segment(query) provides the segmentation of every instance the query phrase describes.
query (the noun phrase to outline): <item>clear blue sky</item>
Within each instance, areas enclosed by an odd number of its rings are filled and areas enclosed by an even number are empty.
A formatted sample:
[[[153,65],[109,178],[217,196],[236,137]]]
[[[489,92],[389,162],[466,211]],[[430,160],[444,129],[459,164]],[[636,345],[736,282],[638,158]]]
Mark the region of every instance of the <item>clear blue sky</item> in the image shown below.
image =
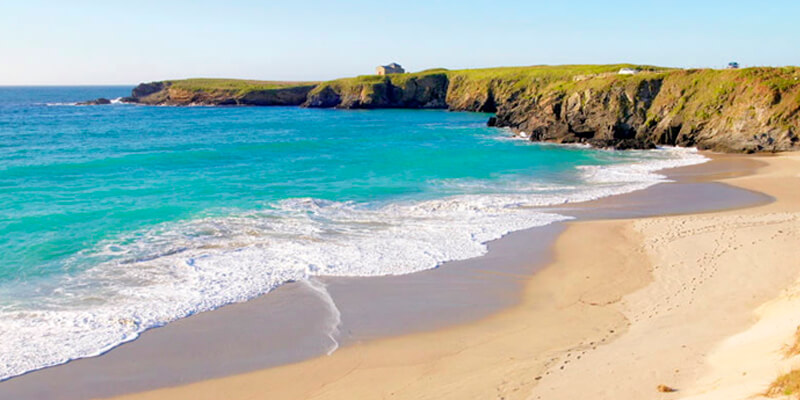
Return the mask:
[[[744,65],[800,65],[800,0],[726,1],[613,1],[434,1],[222,1],[12,1],[0,0],[0,85],[35,84],[134,84],[144,81],[191,77],[229,77],[282,80],[317,80],[371,73],[376,65],[396,61],[411,71],[437,67],[454,68],[545,64],[626,62],[681,67],[719,67],[736,60]]]

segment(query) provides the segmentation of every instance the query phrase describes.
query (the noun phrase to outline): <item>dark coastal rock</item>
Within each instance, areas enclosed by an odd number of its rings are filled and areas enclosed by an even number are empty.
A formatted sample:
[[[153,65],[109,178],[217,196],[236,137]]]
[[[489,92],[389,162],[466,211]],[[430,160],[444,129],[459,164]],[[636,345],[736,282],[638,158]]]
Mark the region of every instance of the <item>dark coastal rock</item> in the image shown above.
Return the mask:
[[[494,126],[512,128],[527,133],[532,140],[565,143],[587,143],[594,146],[621,149],[647,149],[657,145],[690,146],[717,151],[750,153],[797,150],[800,144],[796,135],[799,123],[800,105],[785,101],[776,105],[770,103],[773,98],[757,95],[755,90],[730,84],[730,94],[720,90],[717,82],[707,82],[708,88],[698,88],[698,80],[691,80],[691,71],[677,71],[669,75],[640,80],[634,84],[625,81],[604,83],[605,87],[594,84],[568,94],[560,91],[519,94],[519,98],[529,98],[499,104]]]
[[[588,141],[587,143],[595,147],[602,148],[607,148],[617,150],[632,150],[653,149],[657,146],[651,141],[633,138],[628,139],[593,139]]]
[[[131,97],[134,98],[140,99],[161,91],[165,89],[169,85],[165,82],[151,82],[149,83],[142,83],[137,86],[132,90]]]
[[[304,107],[321,108],[330,108],[338,106],[342,101],[339,93],[331,87],[324,87],[314,93],[310,94],[303,104]]]
[[[424,108],[428,109],[447,108],[447,90],[449,81],[445,73],[436,73],[417,77],[402,78],[386,76],[352,82],[348,81],[334,81],[321,84],[309,93],[307,100],[302,104],[306,107],[321,108],[369,109],[380,108]]]
[[[424,108],[428,109],[447,108],[446,97],[449,82],[445,74],[440,73],[425,76],[412,78],[396,85],[389,81],[390,89],[391,87],[389,102],[390,106],[398,105],[404,108]]]
[[[309,92],[314,86],[308,85],[288,88],[267,90],[253,91],[247,93],[237,100],[239,105],[264,106],[282,105],[287,106],[287,105],[296,106],[305,102]]]
[[[519,101],[508,106],[504,104],[498,109],[495,125],[510,127],[527,133],[531,140],[540,141],[552,141],[562,143],[587,143],[595,146],[622,149],[652,148],[654,144],[652,139],[638,137],[638,130],[645,124],[647,110],[650,106],[661,84],[658,79],[642,81],[635,90],[637,94],[632,96],[625,87],[613,87],[606,90],[588,89],[568,95],[561,92],[554,92],[539,98],[538,102],[526,101]]]
[[[111,100],[104,98],[96,98],[98,99],[76,103],[79,105],[106,105],[111,104]]]

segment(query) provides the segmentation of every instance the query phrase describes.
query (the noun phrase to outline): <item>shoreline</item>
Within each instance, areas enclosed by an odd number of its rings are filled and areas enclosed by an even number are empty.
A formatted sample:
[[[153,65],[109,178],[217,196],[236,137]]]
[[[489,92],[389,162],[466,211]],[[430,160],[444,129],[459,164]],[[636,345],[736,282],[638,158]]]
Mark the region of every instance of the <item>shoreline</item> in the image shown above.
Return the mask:
[[[423,316],[423,319],[428,318],[427,324],[421,324],[417,323],[417,326],[411,326],[416,319],[419,319],[419,309],[415,310],[402,309],[396,311],[400,312],[404,311],[410,312],[405,318],[401,317],[394,326],[368,326],[371,324],[363,322],[369,319],[369,310],[361,310],[360,312],[365,314],[351,321],[344,324],[345,327],[355,327],[358,334],[345,337],[344,343],[345,347],[337,352],[336,354],[348,348],[362,346],[361,342],[366,342],[368,345],[375,341],[392,340],[384,338],[387,336],[395,337],[405,335],[414,335],[426,332],[434,332],[440,330],[447,330],[451,329],[455,326],[459,326],[465,324],[469,325],[491,317],[498,312],[503,313],[505,309],[512,307],[516,307],[515,303],[520,299],[515,299],[513,295],[503,294],[502,297],[494,296],[495,303],[487,305],[476,300],[487,300],[486,298],[478,299],[473,299],[474,306],[483,306],[483,310],[478,310],[474,312],[469,312],[464,315],[453,317],[438,326],[430,323],[437,319],[436,315]],[[512,257],[517,259],[517,264],[525,264],[514,266],[511,270],[503,271],[487,271],[479,264],[487,259],[491,260],[496,257],[497,253],[513,251],[513,249],[526,246],[524,242],[531,239],[531,231],[540,231],[550,230],[550,232],[540,232],[545,236],[550,236],[549,240],[553,240],[557,235],[561,229],[562,224],[556,224],[544,230],[540,227],[531,230],[515,232],[503,238],[489,243],[490,249],[488,254],[484,256],[469,260],[445,263],[444,267],[405,276],[406,277],[414,277],[410,280],[417,280],[416,284],[420,285],[424,285],[426,280],[431,276],[425,273],[436,271],[437,274],[442,274],[442,271],[449,271],[455,274],[444,280],[452,283],[452,278],[464,278],[463,271],[458,271],[452,264],[465,264],[469,267],[469,263],[473,263],[474,273],[477,275],[481,275],[479,284],[483,285],[487,284],[487,272],[495,277],[505,275],[503,281],[498,287],[505,285],[505,289],[508,289],[508,285],[526,286],[529,282],[519,282],[521,281],[530,280],[529,276],[535,272],[538,276],[542,271],[536,272],[540,265],[532,266],[528,260],[519,260],[520,256]],[[637,216],[657,214],[662,214],[653,212],[654,204],[645,198],[649,197],[651,201],[654,196],[659,197],[658,193],[653,194],[653,191],[662,191],[662,195],[670,190],[664,188],[671,184],[660,184],[644,190],[619,196],[613,196],[603,200],[590,202],[591,203],[599,202],[601,203],[605,200],[609,204],[605,206],[606,212],[605,216],[597,214],[596,207],[586,207],[586,211],[583,212],[584,216],[579,216],[580,223],[593,222],[584,220],[590,219],[607,218],[620,218],[618,209],[615,208],[624,203],[625,211],[632,216]],[[143,336],[130,344],[137,344],[147,336],[153,337],[158,336],[166,336],[162,332],[168,330],[175,325],[180,325],[181,321],[190,321],[199,323],[197,324],[189,324],[195,326],[188,329],[193,329],[208,323],[202,321],[202,315],[214,319],[209,314],[220,313],[235,316],[230,321],[241,321],[247,318],[248,312],[242,310],[237,311],[233,308],[247,308],[248,304],[257,302],[258,300],[245,303],[228,306],[222,308],[208,313],[204,313],[170,324],[165,328],[160,328],[149,331],[142,335]],[[337,305],[346,310],[357,310],[352,314],[358,314],[358,304],[369,298],[370,296],[363,297],[355,296],[349,300],[347,298],[346,294],[352,287],[354,281],[360,281],[365,278],[326,278],[321,280],[328,285],[331,292],[337,299]],[[74,361],[64,365],[49,368],[42,370],[38,370],[23,376],[34,382],[42,378],[38,379],[32,375],[48,375],[46,374],[39,374],[40,371],[74,368],[76,364],[95,363],[92,361],[106,357],[117,352],[116,347],[114,350],[98,358],[85,359]],[[382,280],[390,282],[385,285],[378,285],[370,295],[374,295],[388,289],[389,291],[393,285],[391,282],[403,277],[383,277],[379,278],[369,278],[373,281]],[[544,247],[535,249],[528,255],[541,260],[539,264],[543,264],[547,259],[541,255],[547,252],[547,239],[542,239],[540,243]],[[314,304],[313,299],[307,297],[304,311],[315,313],[324,314],[324,305]],[[717,205],[706,210],[698,210],[696,205],[691,205],[687,207],[695,212],[709,212],[713,208],[719,208],[721,203],[724,204],[724,200],[730,200],[731,193],[722,193],[721,197],[716,199]],[[296,292],[306,290],[302,285],[291,285],[291,288],[285,289],[284,300],[290,299],[295,300],[296,296],[287,292],[292,291]],[[689,177],[682,177],[683,185],[700,185],[689,188],[685,191],[692,191],[706,184],[701,183],[691,182],[691,175],[698,172],[688,172]],[[662,201],[661,207],[673,207],[674,213],[680,213],[688,211],[681,208],[680,204],[670,204]],[[309,342],[304,346],[311,348],[320,343],[319,337],[315,340],[306,338]],[[232,373],[239,373],[246,372],[248,368],[251,370],[265,368],[254,368],[254,365],[247,368],[239,368],[246,371],[236,371],[234,367]],[[639,199],[644,204],[639,204],[640,210],[636,211],[636,197],[642,197],[646,199]],[[276,364],[278,365],[300,360],[293,360],[289,357]],[[268,296],[263,296],[260,298],[266,298],[271,297],[280,298],[281,296],[275,294],[279,291],[274,291]],[[157,340],[154,348],[163,348],[168,345],[164,342],[159,345]],[[749,201],[763,202],[765,199],[756,196]],[[748,158],[732,156],[721,156],[727,159],[732,157],[747,160],[752,160],[752,158]],[[711,192],[718,192],[724,190],[717,187],[707,189]],[[290,339],[296,339],[293,335],[298,332],[285,332]],[[691,167],[683,167],[679,170],[691,171],[698,166]],[[623,200],[626,196],[635,198],[626,204]],[[179,383],[192,382],[192,377],[185,378]],[[8,386],[5,381],[0,387],[0,393]],[[138,347],[137,351],[143,348],[147,348],[147,343],[141,345],[133,346]],[[202,357],[198,357],[195,361],[202,363],[203,361]],[[580,210],[572,209],[576,214],[582,214]],[[117,347],[119,348],[132,347],[128,344]],[[9,382],[14,382],[19,378],[12,378]],[[306,330],[313,329],[313,327],[305,326]],[[508,259],[498,261],[508,263]],[[152,353],[151,356],[157,357],[157,353]],[[673,171],[676,175],[680,175],[678,171]],[[101,384],[101,380],[97,380],[96,384]],[[488,283],[497,285],[497,283],[488,282]],[[701,164],[701,166],[706,165],[711,163]],[[753,161],[745,161],[750,164]],[[684,193],[687,197],[690,193]],[[571,225],[574,223],[567,223],[566,225]],[[304,321],[309,322],[308,317]],[[359,320],[361,324],[365,326],[359,326]],[[516,291],[521,293],[522,289]],[[429,301],[432,299],[427,299],[424,301]],[[246,328],[251,326],[246,324]],[[318,354],[320,350],[315,350]],[[173,332],[177,329],[172,328]],[[498,259],[493,261],[497,263]],[[254,325],[252,328],[257,329]],[[383,318],[384,322],[387,318]],[[291,320],[293,324],[295,320]],[[720,172],[725,174],[725,171]],[[348,301],[351,303],[347,305]]]
[[[534,388],[529,398],[555,399],[569,398],[577,393],[588,398],[741,399],[762,398],[769,385],[778,375],[800,365],[798,358],[783,358],[782,348],[790,342],[800,322],[800,308],[790,308],[787,304],[797,305],[796,293],[800,290],[799,252],[794,245],[800,235],[800,193],[795,189],[800,175],[800,153],[786,153],[764,160],[766,164],[753,175],[729,178],[727,182],[738,187],[770,194],[776,200],[768,204],[743,209],[679,216],[656,217],[626,221],[643,238],[631,248],[647,255],[653,282],[624,296],[611,306],[627,319],[627,330],[614,341],[584,356],[580,362],[563,354],[558,362],[573,362],[568,369]],[[659,384],[676,390],[671,393],[658,393]]]
[[[764,190],[777,200],[750,208],[664,217],[571,222],[556,243],[554,262],[527,281],[523,304],[468,325],[438,331],[385,339],[341,350],[334,355],[282,367],[122,397],[128,399],[244,397],[267,393],[278,398],[492,398],[680,398],[749,398],[760,393],[778,373],[763,357],[779,358],[776,350],[793,335],[800,318],[797,308],[787,308],[795,320],[782,324],[783,334],[775,332],[754,361],[752,352],[742,355],[729,342],[763,326],[752,313],[774,304],[800,288],[790,249],[800,234],[799,193],[786,184],[785,179],[796,179],[800,156],[796,153],[773,157],[756,174],[731,178],[732,183],[750,190]],[[607,253],[586,255],[572,250],[576,244],[618,240],[618,246],[594,248]],[[736,359],[736,374],[725,373],[731,364],[708,363],[709,357]],[[601,271],[600,283],[579,288],[582,274],[589,280]],[[733,392],[718,382],[728,380],[752,391]],[[658,393],[655,386],[661,384],[679,388],[675,393]],[[613,271],[625,277],[623,284],[613,279],[601,279]],[[699,276],[685,261],[698,256]],[[753,270],[750,263],[774,269],[768,274]],[[549,320],[541,306],[548,301],[553,306]],[[747,258],[747,251],[756,251],[765,260]],[[674,252],[673,245],[688,252],[680,259]],[[757,368],[760,374],[749,374],[740,371]],[[674,270],[657,264],[672,261]],[[717,307],[724,307],[725,313],[713,313]],[[674,296],[675,303],[659,302]],[[566,268],[583,263],[584,269]],[[744,284],[737,276],[747,274]],[[772,239],[768,250],[764,239]]]

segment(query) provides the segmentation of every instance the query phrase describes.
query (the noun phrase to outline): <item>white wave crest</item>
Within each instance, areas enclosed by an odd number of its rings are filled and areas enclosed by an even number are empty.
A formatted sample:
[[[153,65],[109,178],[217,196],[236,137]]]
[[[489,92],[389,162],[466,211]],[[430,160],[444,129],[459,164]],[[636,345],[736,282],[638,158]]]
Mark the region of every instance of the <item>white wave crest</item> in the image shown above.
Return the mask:
[[[648,160],[621,165],[583,168],[588,185],[557,188],[550,186],[541,191],[511,190],[507,193],[463,195],[428,201],[408,201],[381,205],[331,201],[307,198],[283,200],[266,210],[216,218],[205,218],[163,225],[105,242],[72,258],[73,263],[93,262],[93,267],[51,282],[35,282],[19,289],[16,301],[0,305],[0,358],[0,380],[35,369],[98,354],[138,336],[143,331],[195,313],[214,309],[226,304],[248,300],[290,281],[304,281],[329,302],[331,314],[330,337],[336,350],[339,319],[337,308],[323,286],[312,278],[319,276],[371,276],[404,274],[434,268],[444,262],[480,256],[486,252],[486,243],[512,231],[545,225],[570,218],[534,208],[539,206],[582,201],[641,189],[665,180],[664,176],[654,173],[658,169],[702,162],[705,158],[686,149],[663,149]]]

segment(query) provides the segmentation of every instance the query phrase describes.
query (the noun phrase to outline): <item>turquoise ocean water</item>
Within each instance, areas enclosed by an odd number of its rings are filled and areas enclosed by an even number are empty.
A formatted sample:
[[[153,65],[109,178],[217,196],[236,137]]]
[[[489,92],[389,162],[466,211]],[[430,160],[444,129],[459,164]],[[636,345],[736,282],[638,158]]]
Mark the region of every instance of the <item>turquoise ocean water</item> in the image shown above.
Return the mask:
[[[432,268],[445,261],[478,256],[485,251],[484,243],[508,232],[548,224],[566,217],[536,209],[544,205],[587,200],[637,190],[664,180],[654,170],[702,161],[692,150],[667,149],[645,152],[613,152],[574,146],[539,145],[515,138],[508,131],[484,126],[489,115],[431,110],[340,111],[281,107],[269,108],[156,107],[115,104],[104,106],[74,106],[75,101],[101,97],[115,98],[129,94],[130,87],[5,88],[0,88],[0,379],[81,357],[94,355],[136,337],[141,331],[196,313],[263,294],[287,281],[325,275],[362,276],[401,274]]]

